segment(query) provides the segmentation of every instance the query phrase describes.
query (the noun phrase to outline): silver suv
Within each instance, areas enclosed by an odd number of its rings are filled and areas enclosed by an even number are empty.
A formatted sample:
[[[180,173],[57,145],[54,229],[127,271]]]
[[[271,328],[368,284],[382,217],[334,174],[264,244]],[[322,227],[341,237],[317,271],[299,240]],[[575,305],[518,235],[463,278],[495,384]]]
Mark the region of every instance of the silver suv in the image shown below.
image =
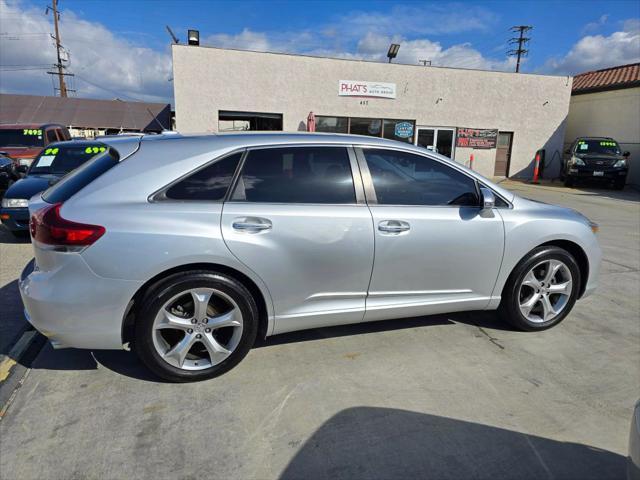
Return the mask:
[[[117,349],[132,345],[144,363],[159,376],[177,382],[215,377],[234,367],[248,352],[257,338],[308,328],[470,310],[496,310],[517,328],[539,331],[561,322],[578,299],[595,289],[601,254],[594,232],[598,227],[575,211],[523,199],[438,154],[406,144],[369,137],[325,134],[233,134],[211,136],[162,136],[105,140],[109,148],[30,202],[31,230],[36,259],[22,274],[20,288],[28,319],[58,347]]]

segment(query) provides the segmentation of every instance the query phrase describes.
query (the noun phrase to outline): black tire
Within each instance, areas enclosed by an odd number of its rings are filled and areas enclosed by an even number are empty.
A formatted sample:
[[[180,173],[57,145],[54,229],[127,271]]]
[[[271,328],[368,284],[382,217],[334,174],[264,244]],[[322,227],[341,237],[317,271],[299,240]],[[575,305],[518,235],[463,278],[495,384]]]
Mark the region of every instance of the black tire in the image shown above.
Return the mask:
[[[223,374],[237,365],[248,353],[255,341],[258,327],[258,310],[254,299],[250,292],[238,281],[226,275],[209,271],[189,271],[175,274],[156,284],[145,295],[137,314],[133,347],[141,360],[153,373],[166,380],[173,382],[189,382],[209,379]],[[194,288],[204,287],[216,289],[231,297],[242,313],[243,328],[239,343],[233,352],[222,362],[202,370],[187,370],[176,367],[166,362],[155,349],[153,342],[153,323],[157,313],[169,299],[179,293]]]
[[[569,188],[573,187],[574,183],[574,181],[572,177],[568,175],[564,177],[564,186]]]
[[[618,190],[623,190],[625,186],[626,180],[627,179],[622,179],[624,180],[618,180],[614,181],[613,185],[613,189]]]
[[[530,252],[519,262],[510,275],[503,290],[502,297],[498,312],[502,319],[508,322],[517,329],[525,331],[538,331],[550,328],[561,322],[571,311],[578,297],[581,280],[579,267],[573,256],[567,250],[554,246],[540,246]],[[559,314],[554,318],[546,322],[533,322],[526,318],[520,310],[519,301],[520,287],[525,276],[537,263],[550,259],[560,260],[567,266],[570,272],[573,287],[567,303]]]

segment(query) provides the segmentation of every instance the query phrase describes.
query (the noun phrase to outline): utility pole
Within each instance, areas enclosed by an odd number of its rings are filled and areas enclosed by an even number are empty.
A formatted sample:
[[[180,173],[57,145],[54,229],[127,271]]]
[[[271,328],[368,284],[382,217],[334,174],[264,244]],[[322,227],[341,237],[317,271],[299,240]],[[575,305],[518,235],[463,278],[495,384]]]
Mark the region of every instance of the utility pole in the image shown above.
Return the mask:
[[[166,29],[172,39],[174,44],[179,44],[179,40],[174,33],[171,28],[167,25],[166,24]]]
[[[55,40],[57,55],[57,63],[55,66],[57,69],[57,73],[59,81],[59,87],[60,97],[67,97],[68,90],[66,86],[65,79],[65,75],[73,75],[64,72],[65,67],[62,62],[62,52],[63,48],[61,42],[59,30],[59,14],[57,6],[57,0],[52,0],[52,6],[47,8],[45,14],[52,10],[53,14],[55,32],[55,36],[52,38]],[[56,72],[46,72],[55,76]]]
[[[513,32],[519,32],[519,37],[509,39],[509,44],[517,44],[517,49],[512,49],[507,52],[507,56],[517,56],[517,60],[515,72],[519,73],[520,68],[521,58],[528,54],[529,50],[524,48],[527,44],[531,37],[525,37],[526,33],[534,28],[531,26],[521,25],[519,26],[515,26],[510,29]]]

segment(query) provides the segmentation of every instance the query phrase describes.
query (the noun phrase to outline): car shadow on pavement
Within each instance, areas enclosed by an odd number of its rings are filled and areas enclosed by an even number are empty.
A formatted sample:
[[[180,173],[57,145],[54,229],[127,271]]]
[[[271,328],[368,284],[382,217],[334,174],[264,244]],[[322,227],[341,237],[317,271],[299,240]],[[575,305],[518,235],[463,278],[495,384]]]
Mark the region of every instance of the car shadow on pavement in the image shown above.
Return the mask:
[[[14,280],[0,288],[0,355],[7,355],[15,343],[25,330],[29,329],[29,325],[24,316],[22,303],[20,297],[17,280]]]
[[[144,366],[134,352],[122,350],[90,350],[67,348],[56,350],[48,343],[33,362],[30,368],[48,370],[96,370],[100,365],[118,374],[135,379],[157,383],[166,383],[163,379],[156,376]]]
[[[0,225],[0,243],[9,244],[23,244],[30,243],[30,237],[28,232],[20,233],[16,235],[12,234],[4,225]]]
[[[467,324],[475,327],[508,330],[512,330],[500,321],[494,312],[479,311],[477,312],[467,312],[445,315],[439,315],[371,322],[313,329],[272,336],[256,342],[253,348],[262,348],[285,344],[346,336],[350,336],[395,330],[443,325]],[[98,364],[114,372],[134,379],[158,383],[167,383],[145,367],[133,351],[117,350],[95,350],[65,349],[55,350],[48,344],[32,364],[32,368],[58,370],[92,370],[98,368]]]
[[[346,336],[351,336],[395,330],[443,325],[453,325],[457,323],[462,323],[481,328],[490,328],[496,330],[514,330],[508,325],[501,321],[494,311],[471,311],[458,313],[386,320],[319,328],[276,335],[256,342],[255,348],[266,347],[290,343],[294,343]]]
[[[280,480],[309,478],[354,479],[429,478],[445,479],[486,478],[498,479],[509,478],[531,479],[548,478],[603,479],[624,478],[625,456],[582,444],[554,440],[509,430],[461,420],[391,408],[355,407],[341,411],[329,419],[303,444],[280,476]]]

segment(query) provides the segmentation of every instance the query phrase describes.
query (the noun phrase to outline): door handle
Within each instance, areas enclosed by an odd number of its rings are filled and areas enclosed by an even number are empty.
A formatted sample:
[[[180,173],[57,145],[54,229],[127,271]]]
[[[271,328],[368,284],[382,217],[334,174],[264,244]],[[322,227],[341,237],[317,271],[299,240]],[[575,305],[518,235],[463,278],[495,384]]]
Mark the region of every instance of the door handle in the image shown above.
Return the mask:
[[[232,226],[233,229],[240,232],[251,233],[258,233],[272,229],[272,222],[266,218],[252,217],[243,217],[234,219]]]
[[[386,220],[381,222],[377,225],[380,232],[391,234],[399,234],[410,230],[410,225],[408,222],[397,220]]]

